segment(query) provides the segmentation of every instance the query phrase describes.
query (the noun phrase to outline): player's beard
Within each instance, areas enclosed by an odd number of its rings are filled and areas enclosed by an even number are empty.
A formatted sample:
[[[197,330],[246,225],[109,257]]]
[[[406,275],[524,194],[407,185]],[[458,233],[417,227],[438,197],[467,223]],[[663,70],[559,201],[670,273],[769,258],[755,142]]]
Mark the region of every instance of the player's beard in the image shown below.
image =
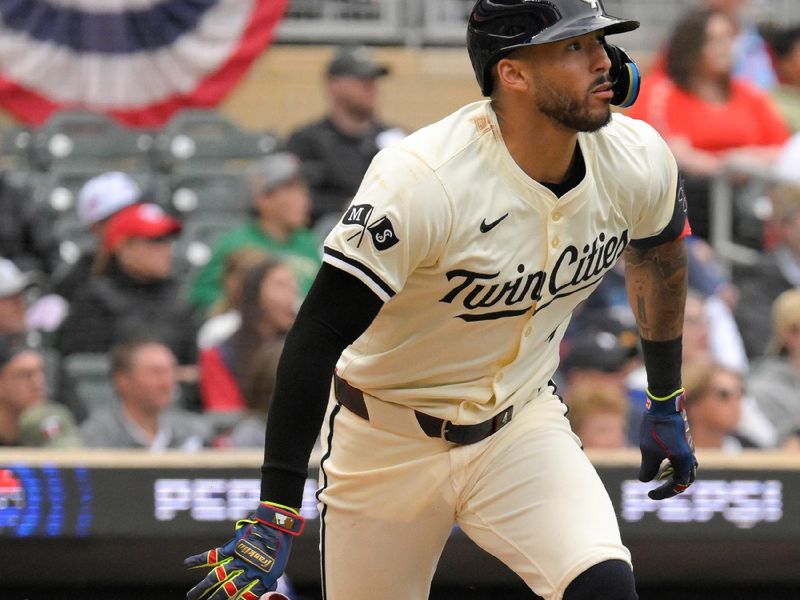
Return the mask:
[[[537,85],[537,92],[536,103],[539,111],[568,129],[581,132],[594,132],[607,125],[611,120],[612,114],[609,106],[602,110],[593,110],[588,107],[591,99],[591,91],[587,91],[587,95],[582,99],[575,99],[565,88],[551,85]],[[607,77],[602,77],[593,83],[589,90],[593,90],[598,86],[609,81]]]

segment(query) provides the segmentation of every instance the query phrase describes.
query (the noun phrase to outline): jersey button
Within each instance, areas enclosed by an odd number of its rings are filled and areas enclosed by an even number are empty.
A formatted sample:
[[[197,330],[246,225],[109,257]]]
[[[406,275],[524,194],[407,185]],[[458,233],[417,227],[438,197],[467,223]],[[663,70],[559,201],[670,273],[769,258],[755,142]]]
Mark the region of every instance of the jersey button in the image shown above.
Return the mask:
[[[553,238],[551,242],[551,246],[554,248],[556,248],[559,246],[560,242],[560,240],[558,236],[557,236]]]
[[[526,328],[523,335],[527,338],[528,337],[532,334],[533,328],[530,326]]]
[[[556,211],[557,212],[552,213],[552,220],[558,222],[556,221],[560,221],[562,217],[562,215],[560,212]]]
[[[504,378],[504,376],[503,372],[499,372],[501,373],[498,373],[495,379],[498,383],[502,382]]]

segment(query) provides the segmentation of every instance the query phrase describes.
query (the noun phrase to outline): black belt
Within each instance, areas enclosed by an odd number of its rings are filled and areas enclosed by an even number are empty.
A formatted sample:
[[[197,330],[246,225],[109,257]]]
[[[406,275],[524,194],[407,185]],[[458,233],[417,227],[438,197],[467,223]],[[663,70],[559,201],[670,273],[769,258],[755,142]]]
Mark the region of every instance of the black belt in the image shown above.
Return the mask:
[[[474,425],[460,425],[414,410],[416,418],[421,428],[429,437],[442,439],[455,444],[465,445],[478,442],[488,437],[511,421],[514,407],[510,406],[490,419]],[[334,393],[338,402],[363,419],[369,420],[369,416],[363,393],[338,376],[334,374]]]

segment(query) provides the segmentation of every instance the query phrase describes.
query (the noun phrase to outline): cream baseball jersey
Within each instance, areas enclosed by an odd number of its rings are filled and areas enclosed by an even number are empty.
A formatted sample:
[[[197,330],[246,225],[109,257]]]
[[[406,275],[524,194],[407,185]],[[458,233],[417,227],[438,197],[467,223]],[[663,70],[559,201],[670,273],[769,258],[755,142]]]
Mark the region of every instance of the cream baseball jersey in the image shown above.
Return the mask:
[[[615,114],[610,124],[596,133],[580,133],[578,138],[586,169],[584,180],[560,198],[520,170],[505,146],[489,100],[469,105],[376,155],[354,200],[324,243],[324,261],[357,277],[386,302],[368,329],[343,353],[336,367],[339,376],[371,396],[465,425],[483,421],[510,405],[534,397],[552,376],[558,365],[559,345],[574,308],[590,294],[632,240],[651,238],[666,228],[675,213],[679,169],[661,137],[646,123]]]

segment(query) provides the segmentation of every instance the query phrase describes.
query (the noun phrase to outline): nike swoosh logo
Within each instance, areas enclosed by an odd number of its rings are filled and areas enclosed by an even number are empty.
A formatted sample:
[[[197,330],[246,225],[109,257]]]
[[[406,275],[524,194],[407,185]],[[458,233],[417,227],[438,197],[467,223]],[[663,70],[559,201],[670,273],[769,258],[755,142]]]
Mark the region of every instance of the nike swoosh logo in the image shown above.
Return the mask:
[[[487,233],[495,227],[507,217],[509,213],[505,213],[505,214],[496,220],[492,222],[487,224],[485,219],[483,219],[480,225],[480,229],[481,233]]]

